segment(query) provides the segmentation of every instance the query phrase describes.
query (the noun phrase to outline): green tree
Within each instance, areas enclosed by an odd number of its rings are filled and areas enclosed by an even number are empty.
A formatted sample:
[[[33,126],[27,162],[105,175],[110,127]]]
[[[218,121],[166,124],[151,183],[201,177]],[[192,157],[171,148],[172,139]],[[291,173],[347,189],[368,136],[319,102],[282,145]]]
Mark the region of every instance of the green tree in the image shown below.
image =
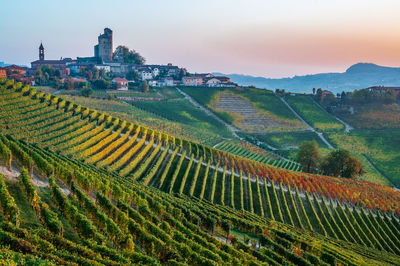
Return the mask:
[[[321,163],[320,167],[323,174],[328,175],[339,177],[352,178],[364,174],[364,170],[362,165],[357,159],[350,155],[350,151],[339,149],[331,152],[325,157]]]
[[[129,48],[125,46],[118,46],[113,54],[113,60],[119,61],[119,62],[131,64],[142,65],[145,63],[145,59],[137,52],[134,50],[129,50]]]
[[[149,86],[146,80],[145,80],[140,84],[140,88],[142,92],[147,93],[149,89]]]
[[[317,101],[320,102],[322,98],[322,89],[320,88],[318,88],[316,92],[315,96],[314,96]]]
[[[327,106],[331,106],[335,104],[337,100],[335,96],[332,94],[329,94],[325,95],[325,96],[322,101],[322,105]]]
[[[136,82],[139,78],[139,74],[135,71],[132,70],[130,71],[126,74],[126,79],[131,80],[135,80]]]
[[[95,80],[93,83],[94,88],[100,90],[106,90],[111,88],[111,83],[108,81],[104,79],[98,79],[100,80]]]
[[[93,91],[90,87],[86,86],[84,86],[80,91],[81,95],[85,97],[89,97],[93,92]]]
[[[311,173],[313,173],[317,170],[318,164],[320,157],[317,143],[314,139],[313,141],[306,141],[301,144],[298,151],[297,158],[297,162],[299,162],[302,166],[304,171]]]

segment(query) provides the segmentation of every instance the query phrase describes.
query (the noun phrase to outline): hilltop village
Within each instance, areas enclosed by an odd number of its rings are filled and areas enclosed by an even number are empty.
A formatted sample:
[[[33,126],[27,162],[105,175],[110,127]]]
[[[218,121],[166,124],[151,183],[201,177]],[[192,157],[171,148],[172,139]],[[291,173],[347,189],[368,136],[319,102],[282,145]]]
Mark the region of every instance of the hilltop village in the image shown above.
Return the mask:
[[[215,76],[210,73],[190,73],[184,68],[169,63],[165,65],[151,64],[145,64],[145,60],[139,53],[124,46],[118,46],[114,51],[113,46],[113,31],[106,27],[103,34],[98,35],[98,42],[94,47],[94,53],[93,57],[62,58],[58,60],[49,59],[45,58],[45,46],[41,43],[39,47],[39,55],[38,60],[31,62],[31,68],[23,67],[15,65],[11,65],[0,67],[0,77],[12,78],[25,84],[36,85],[50,85],[58,88],[63,87],[67,89],[75,88],[90,83],[96,89],[110,89],[127,90],[138,86],[144,83],[148,86],[156,86],[160,87],[181,85],[188,86],[229,87],[234,87],[237,85],[232,83],[228,77],[222,76]]]

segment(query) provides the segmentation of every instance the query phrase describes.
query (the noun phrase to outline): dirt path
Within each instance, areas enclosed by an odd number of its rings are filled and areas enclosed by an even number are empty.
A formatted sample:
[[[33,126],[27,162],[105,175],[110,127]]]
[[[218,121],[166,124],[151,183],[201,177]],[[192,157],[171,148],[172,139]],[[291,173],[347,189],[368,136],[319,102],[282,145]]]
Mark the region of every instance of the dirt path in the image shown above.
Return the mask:
[[[347,133],[354,129],[353,127],[339,118],[334,115],[329,113],[333,118],[334,116],[334,118],[345,126],[345,130],[343,130]],[[324,111],[327,112],[316,100],[315,102],[315,99],[311,97],[312,101],[319,107]]]
[[[212,117],[223,124],[231,131],[234,136],[242,140],[237,134],[237,132],[240,130],[238,129],[232,125],[229,124],[217,116],[212,112],[208,109],[196,101],[190,96],[178,88],[176,88],[178,92],[182,94],[185,98],[186,99],[195,106],[199,108],[203,111],[208,115]]]
[[[3,166],[0,166],[0,174],[4,175],[7,179],[13,182],[17,182],[19,180],[18,178],[20,175],[20,171],[16,170],[13,166],[10,171],[7,167]],[[40,178],[34,173],[30,174],[32,184],[37,187],[49,187],[49,183],[48,180],[44,180]],[[71,192],[70,190],[62,185],[58,184],[63,193],[68,196]]]
[[[294,113],[296,117],[300,119],[307,127],[310,131],[315,132],[323,142],[327,145],[329,149],[334,149],[334,148],[325,138],[321,132],[319,132],[309,124],[293,109],[286,101],[283,97],[279,97],[284,104]]]
[[[11,167],[11,171],[7,168],[9,167],[1,166],[0,167],[0,174],[4,175],[4,176],[9,178],[10,179],[16,179],[20,174],[21,173],[16,170],[12,168]]]

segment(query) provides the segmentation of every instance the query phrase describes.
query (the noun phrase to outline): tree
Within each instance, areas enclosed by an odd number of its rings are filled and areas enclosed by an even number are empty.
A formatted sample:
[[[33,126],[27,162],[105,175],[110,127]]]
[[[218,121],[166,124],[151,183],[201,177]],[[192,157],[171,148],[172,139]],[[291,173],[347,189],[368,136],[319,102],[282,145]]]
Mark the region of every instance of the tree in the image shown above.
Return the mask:
[[[129,50],[129,48],[125,46],[118,46],[113,54],[113,60],[118,61],[124,63],[140,65],[142,65],[145,63],[145,59],[137,52],[134,50]]]
[[[141,83],[140,88],[142,91],[142,92],[147,93],[149,89],[149,86],[146,80],[145,80]]]
[[[81,92],[80,90],[81,95],[85,97],[89,97],[93,92],[93,91],[90,87],[86,86],[85,86],[83,88],[82,86]]]
[[[345,102],[347,98],[347,96],[346,92],[342,91],[340,98],[342,103],[346,103]]]
[[[351,156],[349,151],[341,149],[339,149],[331,152],[324,158],[320,166],[321,170],[325,175],[329,175],[338,177],[353,178],[360,175],[364,174],[363,166],[357,159]]]
[[[322,105],[327,106],[331,106],[335,104],[337,100],[334,95],[329,93],[330,94],[326,94],[322,101]]]
[[[93,82],[93,84],[95,89],[104,90],[110,89],[111,87],[111,83],[108,81],[104,79],[100,79]]]
[[[313,141],[306,141],[301,144],[298,151],[297,158],[297,162],[299,162],[302,166],[304,171],[306,172],[313,173],[317,170],[320,157],[317,143],[314,139]]]
[[[53,66],[48,65],[44,65],[40,67],[39,67],[36,72],[35,75],[35,81],[39,84],[43,85],[47,84],[51,81],[53,82],[58,79],[60,78],[61,74],[59,70],[52,67]]]
[[[130,71],[126,74],[126,79],[131,80],[135,80],[135,81],[139,79],[139,74],[135,71],[132,70]]]
[[[321,101],[322,97],[322,89],[320,88],[318,88],[316,92],[315,98],[319,103]]]

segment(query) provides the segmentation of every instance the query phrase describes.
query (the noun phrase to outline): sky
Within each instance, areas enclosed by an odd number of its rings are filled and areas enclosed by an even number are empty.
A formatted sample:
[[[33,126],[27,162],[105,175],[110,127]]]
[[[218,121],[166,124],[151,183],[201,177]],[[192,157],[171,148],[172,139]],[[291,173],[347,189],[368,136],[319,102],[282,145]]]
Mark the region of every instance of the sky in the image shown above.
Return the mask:
[[[396,0],[240,0],[129,0],[75,0],[61,1],[39,0],[0,0],[1,11],[0,20],[0,62],[28,65],[38,58],[38,48],[42,40],[45,49],[46,59],[58,59],[62,57],[93,56],[93,47],[105,27],[111,28],[114,33],[114,48],[122,44],[139,52],[151,64],[161,64],[172,63],[186,68],[191,72],[210,72],[237,73],[268,77],[290,77],[298,75],[327,72],[343,72],[351,65],[358,62],[369,62],[389,66],[400,66],[400,1]]]

